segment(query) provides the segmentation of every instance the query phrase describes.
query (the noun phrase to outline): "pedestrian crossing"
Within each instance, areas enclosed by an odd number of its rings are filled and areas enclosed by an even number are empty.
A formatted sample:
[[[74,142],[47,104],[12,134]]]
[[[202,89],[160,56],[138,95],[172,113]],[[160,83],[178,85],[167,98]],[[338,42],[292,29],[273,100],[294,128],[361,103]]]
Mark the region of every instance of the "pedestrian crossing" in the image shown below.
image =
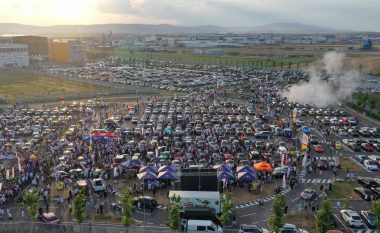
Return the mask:
[[[335,157],[321,156],[316,157],[318,156],[312,158],[316,158],[318,160],[324,160],[331,161],[335,161]]]
[[[239,209],[254,206],[259,204],[259,200],[254,200],[256,201],[253,201],[241,204],[235,206],[236,209]],[[274,199],[275,199],[276,195],[277,194],[273,194],[262,198],[263,202],[268,202]],[[281,191],[281,195],[282,193],[283,195],[290,191],[290,187],[287,187]]]
[[[327,184],[332,183],[335,181],[332,179],[320,179],[316,178],[310,179],[302,178],[301,181],[302,183],[311,184]]]

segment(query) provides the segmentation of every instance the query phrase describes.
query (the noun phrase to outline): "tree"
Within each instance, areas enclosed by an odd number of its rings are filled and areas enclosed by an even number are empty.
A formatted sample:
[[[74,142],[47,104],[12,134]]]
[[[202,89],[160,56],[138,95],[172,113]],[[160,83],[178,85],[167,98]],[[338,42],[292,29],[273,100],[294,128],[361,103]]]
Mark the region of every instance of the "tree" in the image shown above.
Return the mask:
[[[133,217],[133,199],[130,192],[128,190],[124,190],[122,193],[120,203],[121,201],[122,212],[122,216],[121,221],[124,227],[128,228],[134,222]]]
[[[271,228],[272,232],[278,232],[280,228],[284,225],[285,221],[284,214],[286,203],[284,195],[277,195],[274,201],[272,208],[272,214],[269,220],[269,224]]]
[[[350,204],[348,199],[347,197],[344,201],[343,208],[345,209],[349,209]]]
[[[173,230],[177,230],[179,229],[181,224],[180,211],[181,206],[180,202],[181,200],[180,196],[173,195],[170,199],[170,203],[167,209],[167,211],[169,216],[168,220],[169,219],[166,223],[166,224],[169,228]]]
[[[373,201],[371,205],[371,212],[373,212],[376,216],[376,222],[375,222],[377,230],[378,229],[380,229],[380,200],[375,200],[377,201]]]
[[[232,215],[232,211],[234,207],[234,205],[232,202],[232,192],[228,192],[221,196],[222,211],[221,209],[221,211],[222,213],[220,217],[220,220],[223,227],[227,227],[225,226],[231,221]]]
[[[86,197],[83,192],[84,191],[81,191],[77,193],[73,201],[73,215],[74,217],[78,222],[80,225],[85,219],[85,209]]]
[[[25,191],[24,195],[23,196],[23,200],[21,205],[26,208],[27,213],[28,213],[32,220],[36,220],[39,207],[39,201],[38,192],[36,188],[32,188],[30,189]]]
[[[327,230],[331,229],[330,220],[329,222],[330,217],[332,214],[330,207],[330,204],[328,200],[323,200],[321,203],[321,208],[318,210],[316,218],[316,227],[318,231],[318,232],[323,233],[327,232]]]

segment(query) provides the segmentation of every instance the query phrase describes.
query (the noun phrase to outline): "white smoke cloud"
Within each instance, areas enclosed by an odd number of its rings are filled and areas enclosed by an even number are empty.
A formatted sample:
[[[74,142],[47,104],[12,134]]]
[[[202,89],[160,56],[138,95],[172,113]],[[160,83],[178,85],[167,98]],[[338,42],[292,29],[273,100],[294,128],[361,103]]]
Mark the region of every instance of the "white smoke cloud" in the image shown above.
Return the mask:
[[[340,52],[327,52],[322,59],[323,67],[313,67],[308,71],[310,74],[310,78],[308,82],[299,83],[290,87],[288,91],[282,93],[283,96],[288,98],[289,101],[304,104],[314,105],[318,107],[325,107],[336,103],[350,96],[357,86],[357,77],[359,77],[359,72],[354,70],[344,71],[343,69],[343,65],[346,58],[345,54]],[[327,74],[328,80],[323,79]]]

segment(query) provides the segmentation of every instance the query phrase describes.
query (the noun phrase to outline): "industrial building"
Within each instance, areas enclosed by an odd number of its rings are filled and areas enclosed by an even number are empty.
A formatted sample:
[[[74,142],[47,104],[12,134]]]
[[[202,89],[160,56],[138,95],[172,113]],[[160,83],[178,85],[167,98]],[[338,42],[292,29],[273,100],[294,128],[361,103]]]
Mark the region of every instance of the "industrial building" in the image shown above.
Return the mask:
[[[0,44],[0,69],[13,68],[18,68],[30,66],[29,65],[28,46],[24,44]]]
[[[78,64],[79,65],[85,64],[86,60],[86,45],[81,42],[82,41],[76,40],[60,40],[58,41],[57,40],[49,42],[48,46],[49,50],[49,60],[53,62],[62,63]]]
[[[41,57],[48,57],[48,52],[49,54],[48,47],[48,39],[47,37],[33,36],[16,36],[12,37],[13,44],[26,44],[28,47],[28,53],[30,57],[34,56]]]

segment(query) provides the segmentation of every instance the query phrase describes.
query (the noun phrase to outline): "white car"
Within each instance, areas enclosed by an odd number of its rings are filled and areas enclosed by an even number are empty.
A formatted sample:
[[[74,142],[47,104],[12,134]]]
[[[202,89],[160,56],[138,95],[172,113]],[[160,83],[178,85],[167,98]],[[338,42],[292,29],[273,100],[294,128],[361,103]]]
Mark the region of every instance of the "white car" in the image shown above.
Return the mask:
[[[375,161],[371,160],[365,160],[363,164],[366,169],[370,171],[377,171],[378,169],[377,163]]]
[[[293,224],[291,224],[287,223],[283,225],[281,229],[280,227],[279,233],[309,233],[309,232],[303,229],[298,228]]]
[[[106,190],[106,186],[101,178],[96,178],[98,179],[93,179],[91,183],[92,183],[92,186],[95,192],[104,191]]]
[[[363,227],[364,225],[364,224],[358,213],[356,211],[345,209],[344,209],[340,211],[341,215],[342,218],[344,222],[346,222],[349,227]]]

